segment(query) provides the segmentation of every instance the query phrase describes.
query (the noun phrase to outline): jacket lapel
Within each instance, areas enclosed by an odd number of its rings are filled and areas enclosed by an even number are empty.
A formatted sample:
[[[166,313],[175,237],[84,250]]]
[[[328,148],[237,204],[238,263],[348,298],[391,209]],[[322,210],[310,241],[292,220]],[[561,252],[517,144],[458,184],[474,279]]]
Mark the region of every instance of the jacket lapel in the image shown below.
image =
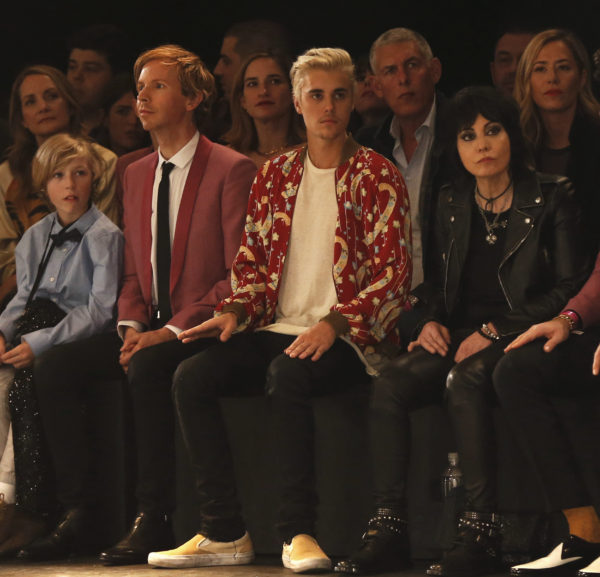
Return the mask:
[[[530,176],[516,183],[514,193],[512,207],[509,215],[505,245],[504,256],[500,268],[516,252],[536,223],[536,219],[541,207],[544,207],[544,199],[538,182],[534,177]]]
[[[466,191],[462,186],[461,188],[451,189],[447,200],[449,208],[449,221],[448,225],[452,231],[450,237],[454,242],[454,258],[458,258],[458,270],[462,271],[468,250],[470,236],[471,226],[472,204],[471,191]]]
[[[192,216],[199,188],[204,175],[213,144],[210,140],[201,135],[192,162],[185,185],[178,213],[172,250],[170,284],[170,290],[172,294],[181,274],[187,248]]]
[[[151,263],[152,245],[152,232],[151,228],[152,216],[152,203],[153,189],[156,169],[158,161],[158,155],[155,151],[151,167],[147,174],[143,187],[143,191],[141,211],[141,216],[139,222],[142,247],[142,255],[144,255],[144,260],[142,284],[149,299],[148,302],[151,302],[152,288],[152,267]]]
[[[448,209],[446,215],[448,222],[443,224],[450,229],[449,244],[446,248],[444,280],[446,304],[448,311],[453,308],[456,297],[456,293],[460,285],[460,281],[468,250],[471,228],[472,208],[471,189],[463,187],[451,188],[447,190],[442,190],[441,194],[446,194],[446,198],[439,200],[448,204]],[[451,272],[454,278],[450,278]]]

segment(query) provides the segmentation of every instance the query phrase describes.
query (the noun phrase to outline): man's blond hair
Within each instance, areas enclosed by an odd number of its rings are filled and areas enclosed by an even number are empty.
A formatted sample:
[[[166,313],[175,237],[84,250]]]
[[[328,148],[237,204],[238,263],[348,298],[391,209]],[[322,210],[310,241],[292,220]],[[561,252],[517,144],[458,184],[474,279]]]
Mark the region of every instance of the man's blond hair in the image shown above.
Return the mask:
[[[339,70],[347,74],[352,88],[354,84],[354,66],[350,54],[345,50],[338,48],[313,48],[308,50],[297,58],[292,67],[290,72],[293,94],[296,99],[299,99],[304,81],[307,73],[311,70],[317,69],[326,70]]]

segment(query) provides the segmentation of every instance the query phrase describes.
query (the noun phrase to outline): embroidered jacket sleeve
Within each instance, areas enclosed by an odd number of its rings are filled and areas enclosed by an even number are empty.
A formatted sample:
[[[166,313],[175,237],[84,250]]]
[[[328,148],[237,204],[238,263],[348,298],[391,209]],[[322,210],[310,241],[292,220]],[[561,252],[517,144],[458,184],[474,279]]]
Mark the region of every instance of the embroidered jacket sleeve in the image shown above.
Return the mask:
[[[266,163],[256,176],[252,186],[241,244],[231,268],[231,280],[232,294],[217,306],[216,315],[233,311],[238,318],[238,330],[244,330],[256,325],[265,315],[267,304],[268,265],[269,253],[272,243],[273,229],[272,193],[275,189],[274,180],[276,172],[270,163]],[[279,281],[278,277],[270,282]]]
[[[340,221],[336,239],[334,272],[339,302],[331,311],[340,314],[347,320],[351,340],[362,346],[382,341],[393,329],[410,290],[412,271],[410,253],[411,234],[408,195],[402,177],[395,167],[383,157],[369,149],[361,148],[338,183],[338,199],[344,198],[343,212],[340,206]]]

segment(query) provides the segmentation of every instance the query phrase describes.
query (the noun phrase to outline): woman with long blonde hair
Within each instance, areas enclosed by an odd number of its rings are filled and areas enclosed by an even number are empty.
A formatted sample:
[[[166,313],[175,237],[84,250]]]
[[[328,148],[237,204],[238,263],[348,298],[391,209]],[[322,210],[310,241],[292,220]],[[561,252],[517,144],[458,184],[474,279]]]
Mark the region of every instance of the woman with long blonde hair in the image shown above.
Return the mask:
[[[591,86],[591,70],[589,57],[583,44],[572,32],[560,29],[550,29],[537,34],[530,42],[524,52],[518,68],[515,86],[515,97],[520,107],[523,132],[533,151],[538,171],[568,176],[575,188],[575,196],[583,208],[585,232],[594,249],[598,250],[600,239],[600,229],[595,221],[600,209],[600,130],[600,104],[594,97]]]

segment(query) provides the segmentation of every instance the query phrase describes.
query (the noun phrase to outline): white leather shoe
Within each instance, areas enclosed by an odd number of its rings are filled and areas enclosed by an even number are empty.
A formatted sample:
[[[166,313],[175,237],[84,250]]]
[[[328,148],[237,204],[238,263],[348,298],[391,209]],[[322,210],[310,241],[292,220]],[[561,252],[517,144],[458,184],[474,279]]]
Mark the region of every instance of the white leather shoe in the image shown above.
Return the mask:
[[[590,564],[582,569],[580,569],[578,573],[578,577],[587,577],[595,575],[600,575],[600,556]]]
[[[591,543],[570,534],[568,538],[557,546],[546,556],[527,563],[514,566],[511,569],[511,575],[543,575],[556,572],[559,568],[574,573],[574,571],[583,567],[600,555],[600,544],[596,543]]]

